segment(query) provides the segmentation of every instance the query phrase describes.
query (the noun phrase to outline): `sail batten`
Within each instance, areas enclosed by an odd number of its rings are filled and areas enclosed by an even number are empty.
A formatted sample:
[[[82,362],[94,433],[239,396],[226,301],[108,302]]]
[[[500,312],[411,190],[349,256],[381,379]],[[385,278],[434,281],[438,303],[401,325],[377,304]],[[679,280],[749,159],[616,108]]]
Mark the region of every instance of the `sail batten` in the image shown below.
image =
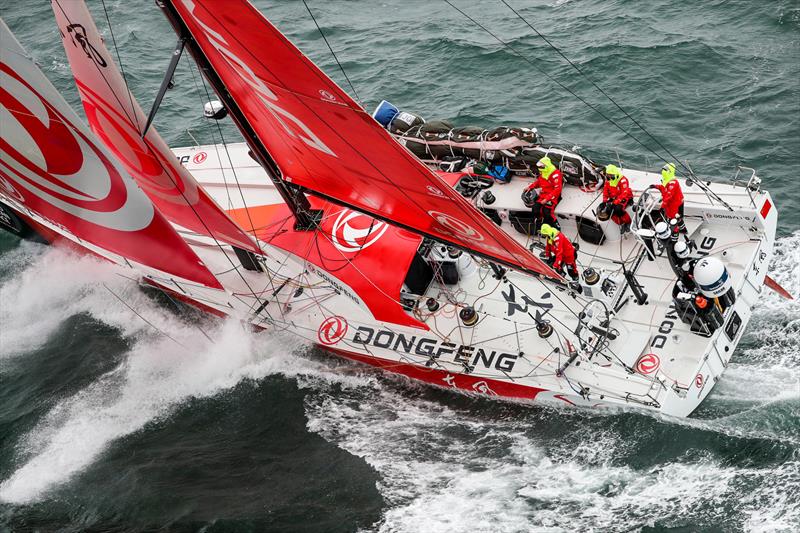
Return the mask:
[[[222,12],[210,0],[170,0],[164,2],[166,13],[179,35],[191,35],[193,55],[202,54],[239,110],[238,115],[254,133],[256,139],[276,163],[283,180],[337,203],[523,271],[557,277],[549,267],[523,247],[398,143],[246,0],[229,0]]]
[[[143,139],[141,133],[148,119],[128,88],[126,82],[105,45],[93,19],[83,0],[53,0],[52,6],[62,37],[63,43],[91,129],[118,158],[162,213],[175,224],[195,232],[256,253],[260,251],[254,239],[237,226],[202,188],[187,169],[181,165],[154,127],[150,127]]]

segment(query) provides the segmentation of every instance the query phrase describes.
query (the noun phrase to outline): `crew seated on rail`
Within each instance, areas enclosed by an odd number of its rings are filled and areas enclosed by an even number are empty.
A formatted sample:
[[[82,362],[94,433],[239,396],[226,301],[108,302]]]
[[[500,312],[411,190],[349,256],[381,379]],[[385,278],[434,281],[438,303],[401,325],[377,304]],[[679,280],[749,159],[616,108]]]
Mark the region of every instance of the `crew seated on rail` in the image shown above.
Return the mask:
[[[667,221],[676,218],[682,219],[684,212],[684,197],[680,185],[675,176],[675,165],[671,163],[666,163],[662,168],[661,172],[662,178],[661,184],[656,184],[650,185],[650,188],[656,188],[660,190],[662,194],[662,209]]]
[[[532,208],[534,219],[544,222],[548,224],[557,225],[555,210],[561,198],[563,183],[562,174],[553,164],[549,157],[545,156],[536,163],[539,170],[539,176],[525,190],[526,192],[539,187],[541,191],[533,204]]]
[[[603,200],[598,209],[598,217],[602,220],[606,220],[610,217],[614,222],[621,226],[622,234],[629,230],[631,218],[626,210],[633,200],[633,194],[628,181],[619,168],[612,164],[605,166],[605,175],[606,179],[603,189]]]
[[[573,280],[577,280],[579,275],[576,263],[576,251],[573,245],[567,237],[560,231],[546,223],[540,227],[540,232],[546,239],[546,246],[543,255],[544,259],[549,263],[556,272],[563,276],[565,266],[570,276]]]

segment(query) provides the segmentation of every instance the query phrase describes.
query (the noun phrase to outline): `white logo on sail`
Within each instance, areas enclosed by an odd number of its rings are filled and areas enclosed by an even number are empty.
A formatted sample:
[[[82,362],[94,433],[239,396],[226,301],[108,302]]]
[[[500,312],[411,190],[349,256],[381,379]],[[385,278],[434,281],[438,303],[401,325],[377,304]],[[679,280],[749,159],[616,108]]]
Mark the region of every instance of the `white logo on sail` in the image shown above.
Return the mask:
[[[446,232],[463,239],[475,242],[480,242],[484,241],[483,235],[471,226],[459,219],[455,218],[450,215],[438,211],[432,210],[427,212],[431,216],[443,227]]]
[[[266,108],[281,125],[288,135],[298,138],[311,147],[334,157],[338,157],[312,130],[290,112],[277,105],[278,98],[254,72],[247,64],[227,48],[228,44],[224,37],[201,21],[195,12],[196,6],[192,0],[182,0],[182,2],[191,13],[198,24],[203,30],[210,43],[221,55],[224,59],[254,91]]]
[[[342,252],[351,253],[365,249],[373,244],[384,234],[388,227],[385,222],[379,221],[361,213],[344,208],[337,217],[332,228],[331,235],[334,246]]]

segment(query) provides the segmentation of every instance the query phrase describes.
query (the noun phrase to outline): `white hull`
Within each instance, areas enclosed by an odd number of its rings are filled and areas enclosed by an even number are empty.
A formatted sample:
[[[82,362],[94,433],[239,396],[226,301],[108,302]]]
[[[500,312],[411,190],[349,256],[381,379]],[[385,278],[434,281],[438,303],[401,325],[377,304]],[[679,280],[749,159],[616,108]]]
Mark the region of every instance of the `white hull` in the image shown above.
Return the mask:
[[[286,330],[336,353],[437,385],[485,395],[588,406],[628,406],[656,410],[671,416],[688,416],[710,392],[721,377],[749,321],[752,307],[761,293],[773,249],[777,217],[774,207],[765,218],[759,214],[770,195],[740,186],[712,183],[709,187],[734,209],[713,206],[702,190],[682,184],[686,198],[685,211],[688,230],[702,252],[723,258],[733,282],[737,302],[725,311],[725,324],[708,337],[692,333],[670,308],[675,277],[665,257],[642,262],[635,274],[650,299],[646,305],[637,305],[629,293],[621,299],[601,293],[599,283],[578,296],[553,283],[508,271],[508,283],[492,278],[492,269],[465,255],[459,260],[460,280],[455,287],[432,282],[410,313],[429,330],[377,320],[360,296],[333,273],[308,263],[303,256],[262,242],[264,273],[245,270],[230,247],[219,248],[208,238],[176,228],[226,289],[221,291],[171,277],[77,239],[69,231],[29,211],[9,196],[0,196],[0,200],[31,219],[96,254],[133,270],[132,275],[209,311],[247,321],[259,327]],[[223,209],[234,210],[282,203],[263,170],[248,156],[246,146],[239,144],[174,149],[177,156]],[[560,374],[570,346],[578,346],[577,316],[591,299],[600,299],[608,308],[629,298],[611,321],[617,337],[609,341],[605,356],[582,353]],[[642,244],[630,235],[622,237],[615,223],[601,223],[607,239],[601,246],[580,241],[578,264],[605,272],[619,271],[618,261],[632,260],[639,252]],[[591,209],[599,203],[598,193],[565,186],[558,212],[563,231],[573,240],[577,237],[576,215],[594,219]],[[507,211],[525,210],[519,197],[528,180],[516,177],[510,184],[492,186],[503,228],[526,246],[531,239],[510,227]],[[657,180],[656,175],[625,168],[635,195]],[[550,320],[557,333],[546,340],[539,337],[533,316],[538,311]],[[460,306],[472,305],[479,314],[479,324],[467,328],[457,316]],[[649,374],[630,371],[645,354],[655,354],[659,363]],[[423,303],[430,297],[442,303],[435,312],[429,312]],[[738,328],[730,323],[735,314],[740,321]]]

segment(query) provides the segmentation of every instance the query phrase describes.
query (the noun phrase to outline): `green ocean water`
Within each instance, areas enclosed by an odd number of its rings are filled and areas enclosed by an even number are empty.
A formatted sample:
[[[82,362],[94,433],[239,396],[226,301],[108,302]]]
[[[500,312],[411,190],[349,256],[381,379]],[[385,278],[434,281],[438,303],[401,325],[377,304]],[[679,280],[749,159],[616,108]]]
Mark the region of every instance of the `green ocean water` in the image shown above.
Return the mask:
[[[682,422],[633,412],[592,412],[521,406],[459,396],[389,377],[340,361],[278,334],[247,334],[236,324],[215,322],[181,310],[123,280],[96,262],[1,234],[0,239],[0,531],[442,531],[800,531],[800,307],[766,292],[724,377],[694,416]],[[781,212],[773,278],[800,296],[800,3],[796,1],[635,2],[507,0],[677,156],[708,180],[729,180],[737,163],[757,168]],[[384,99],[429,118],[447,118],[461,125],[534,124],[548,140],[577,145],[597,159],[657,168],[661,161],[546,77],[545,72],[609,115],[656,152],[661,151],[499,1],[452,1],[533,61],[522,61],[441,1],[372,2],[351,0],[308,1],[367,109]],[[132,91],[145,108],[152,101],[175,43],[174,33],[153,3],[111,0],[88,2],[109,45],[107,14]],[[48,1],[0,1],[1,16],[75,110],[81,108]],[[220,141],[200,114],[205,97],[196,91],[187,60],[183,60],[154,124],[172,147]],[[256,1],[257,7],[344,88],[348,86],[301,1]],[[183,346],[153,331],[104,288],[103,283]],[[226,141],[239,141],[234,125],[224,126]],[[212,340],[198,334],[199,323]]]

